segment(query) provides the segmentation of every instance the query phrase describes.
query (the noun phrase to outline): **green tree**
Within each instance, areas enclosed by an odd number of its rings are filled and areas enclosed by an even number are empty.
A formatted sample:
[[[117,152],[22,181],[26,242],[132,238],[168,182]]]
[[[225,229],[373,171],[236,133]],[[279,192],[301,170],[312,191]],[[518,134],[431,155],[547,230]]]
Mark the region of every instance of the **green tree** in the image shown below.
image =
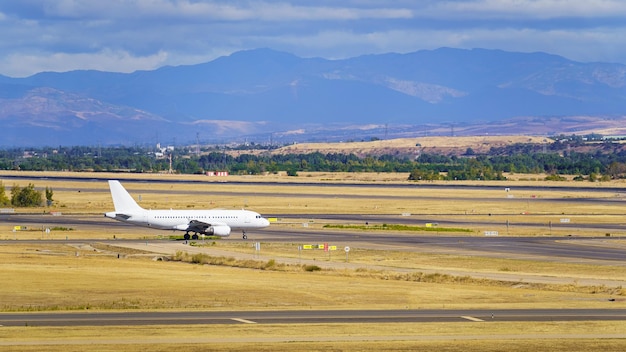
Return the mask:
[[[11,202],[10,201],[6,194],[4,185],[1,181],[0,184],[0,206],[5,206],[10,205]]]
[[[623,177],[626,172],[626,164],[613,161],[607,168],[606,172],[611,178],[616,179]]]
[[[11,191],[11,205],[18,207],[36,207],[42,205],[42,192],[35,189],[33,184],[29,184],[26,188],[22,188],[17,185],[14,185]]]
[[[46,202],[47,206],[51,206],[53,202],[53,198],[52,200],[53,195],[53,191],[51,188],[47,187],[45,188],[45,192]]]

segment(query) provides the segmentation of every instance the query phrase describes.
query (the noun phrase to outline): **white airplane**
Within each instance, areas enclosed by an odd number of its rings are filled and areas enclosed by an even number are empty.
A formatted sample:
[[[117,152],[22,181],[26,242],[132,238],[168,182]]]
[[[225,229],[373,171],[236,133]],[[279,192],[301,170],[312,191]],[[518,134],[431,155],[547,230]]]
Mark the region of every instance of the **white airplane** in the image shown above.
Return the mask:
[[[269,221],[256,212],[244,210],[146,210],[139,206],[118,180],[108,180],[109,185],[114,205],[115,211],[105,213],[105,217],[135,225],[166,230],[172,230],[185,231],[184,239],[198,239],[198,234],[213,235],[223,237],[229,236],[232,230],[243,230],[243,239],[247,239],[246,230],[269,227]]]

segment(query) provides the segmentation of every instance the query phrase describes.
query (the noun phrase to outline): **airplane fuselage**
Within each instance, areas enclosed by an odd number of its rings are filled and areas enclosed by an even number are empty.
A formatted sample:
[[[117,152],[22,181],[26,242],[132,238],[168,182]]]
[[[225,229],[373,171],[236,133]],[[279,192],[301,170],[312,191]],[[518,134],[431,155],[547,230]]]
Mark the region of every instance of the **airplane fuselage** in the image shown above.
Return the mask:
[[[192,231],[202,233],[208,233],[211,231],[197,231],[188,228],[188,224],[193,221],[206,222],[221,226],[225,225],[229,227],[233,230],[242,230],[263,228],[269,226],[269,222],[259,214],[255,212],[244,210],[144,210],[127,214],[119,214],[115,212],[109,212],[105,214],[106,217],[135,225],[166,230]]]

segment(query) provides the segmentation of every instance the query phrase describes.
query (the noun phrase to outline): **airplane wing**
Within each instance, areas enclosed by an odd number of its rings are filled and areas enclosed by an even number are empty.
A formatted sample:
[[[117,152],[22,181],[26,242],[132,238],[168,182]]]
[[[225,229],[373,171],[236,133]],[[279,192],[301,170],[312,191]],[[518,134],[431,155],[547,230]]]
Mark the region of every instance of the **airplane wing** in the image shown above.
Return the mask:
[[[212,224],[197,220],[191,220],[188,224],[188,231],[196,232],[201,233],[205,233],[207,229],[211,227],[214,224]]]
[[[187,231],[191,232],[195,232],[205,234],[221,236],[229,236],[231,229],[228,225],[224,223],[218,222],[209,223],[197,220],[189,220]]]

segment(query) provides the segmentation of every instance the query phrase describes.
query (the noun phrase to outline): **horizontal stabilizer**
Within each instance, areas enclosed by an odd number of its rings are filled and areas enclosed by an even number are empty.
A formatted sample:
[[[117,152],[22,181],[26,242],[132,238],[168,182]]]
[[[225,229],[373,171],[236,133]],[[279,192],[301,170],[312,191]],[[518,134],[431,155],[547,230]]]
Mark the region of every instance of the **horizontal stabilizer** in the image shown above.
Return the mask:
[[[105,217],[123,221],[127,220],[133,216],[121,213],[111,212],[107,212],[105,215]]]

